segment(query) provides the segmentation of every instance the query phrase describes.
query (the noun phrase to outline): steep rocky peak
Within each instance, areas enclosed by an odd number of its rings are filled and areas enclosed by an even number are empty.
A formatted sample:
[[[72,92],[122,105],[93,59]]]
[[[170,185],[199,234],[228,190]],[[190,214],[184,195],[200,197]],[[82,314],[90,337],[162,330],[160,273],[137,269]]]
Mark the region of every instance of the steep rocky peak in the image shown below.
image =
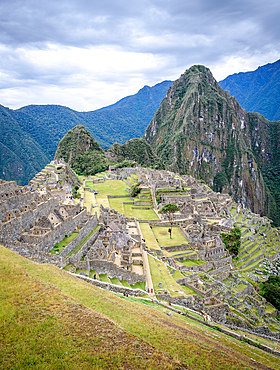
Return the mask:
[[[237,100],[221,88],[207,67],[196,65],[187,70],[171,86],[146,131],[144,137],[167,167],[182,174],[189,174],[204,180],[217,191],[229,192],[235,199],[255,212],[263,214],[265,209],[272,209],[273,200],[264,183],[262,170],[273,156],[270,142],[277,142],[271,136],[271,122],[265,120],[262,116],[252,113],[248,114],[240,105]],[[271,215],[270,210],[266,214]],[[265,199],[269,199],[267,204]]]

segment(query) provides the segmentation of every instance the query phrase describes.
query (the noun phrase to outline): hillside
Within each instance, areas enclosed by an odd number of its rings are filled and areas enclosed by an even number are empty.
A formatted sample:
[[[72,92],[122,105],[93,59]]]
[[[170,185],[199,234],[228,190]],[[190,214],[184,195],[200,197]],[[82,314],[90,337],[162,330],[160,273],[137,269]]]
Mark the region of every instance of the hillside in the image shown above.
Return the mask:
[[[236,340],[174,312],[172,317],[167,316],[168,307],[162,307],[147,300],[117,295],[105,290],[101,290],[70,275],[66,272],[50,265],[36,264],[0,246],[1,296],[0,312],[3,320],[0,335],[0,346],[1,350],[0,367],[4,369],[56,368],[87,369],[147,369],[235,369],[277,369],[279,362],[277,358],[257,348]]]
[[[80,124],[87,128],[103,148],[107,149],[116,141],[122,144],[132,138],[141,136],[144,132],[172,81],[165,81],[152,87],[146,86],[139,90],[137,94],[124,98],[114,104],[96,111],[86,112],[78,112],[66,107],[54,105],[31,105],[15,110],[1,107],[2,114],[0,154],[1,162],[1,178],[8,180],[16,180],[21,184],[25,184],[42,168],[53,159],[59,142],[70,129]],[[23,149],[22,153],[15,148],[18,147]],[[28,158],[28,164],[21,159]]]
[[[135,138],[128,141],[122,145],[116,143],[112,146],[108,152],[111,156],[113,158],[119,162],[126,160],[130,160],[135,161],[139,165],[144,167],[148,167],[158,169],[164,169],[164,166],[162,162],[158,157],[153,151],[150,145],[142,138]]]
[[[48,158],[42,149],[30,135],[22,130],[20,126],[13,116],[13,111],[0,105],[0,177],[9,180],[17,179],[19,185],[23,185],[39,171],[48,162]]]
[[[55,159],[64,159],[78,175],[93,175],[98,172],[108,169],[109,164],[114,163],[106,157],[104,151],[100,146],[91,136],[89,131],[82,126],[76,126],[67,133],[60,142],[58,146],[57,150],[55,154]]]
[[[279,152],[279,122],[272,123],[259,114],[255,113],[248,113],[242,109],[236,99],[222,89],[212,75],[208,68],[198,65],[190,68],[177,80],[172,84],[150,124],[145,132],[144,137],[164,163],[172,170],[184,174],[190,174],[205,181],[216,191],[227,192],[237,201],[254,212],[262,215],[267,214],[271,219],[279,226],[280,207],[278,174]]]
[[[249,112],[258,112],[268,119],[272,121],[280,120],[280,60],[273,63],[270,63],[260,67],[254,71],[237,73],[231,75],[219,82],[220,86],[225,90],[228,90],[231,95],[235,97],[244,109]]]

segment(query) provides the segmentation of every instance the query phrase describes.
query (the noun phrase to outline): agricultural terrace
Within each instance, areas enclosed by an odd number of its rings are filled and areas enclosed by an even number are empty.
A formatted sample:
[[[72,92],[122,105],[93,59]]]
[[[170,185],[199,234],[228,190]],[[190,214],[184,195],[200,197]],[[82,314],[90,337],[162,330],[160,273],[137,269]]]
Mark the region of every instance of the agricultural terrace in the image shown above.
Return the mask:
[[[83,190],[85,195],[85,205],[89,212],[91,205],[97,208],[93,208],[92,213],[97,212],[99,215],[99,208],[100,204],[115,210],[122,214],[124,214],[128,217],[134,217],[140,220],[153,220],[158,219],[158,217],[152,208],[152,201],[150,206],[141,206],[136,203],[142,200],[138,197],[133,199],[129,197],[129,193],[127,189],[130,186],[122,180],[107,180],[103,183],[94,183],[88,178],[84,178],[85,182],[85,187],[93,190],[97,190],[99,194],[94,194],[89,191],[84,191],[81,187],[79,191],[83,196]],[[132,174],[129,178],[129,183],[134,186],[137,182],[138,176]],[[150,192],[144,191],[138,195],[147,198],[146,201],[151,201],[151,196]],[[121,196],[121,198],[111,198],[107,196]],[[98,177],[103,177],[101,172]]]

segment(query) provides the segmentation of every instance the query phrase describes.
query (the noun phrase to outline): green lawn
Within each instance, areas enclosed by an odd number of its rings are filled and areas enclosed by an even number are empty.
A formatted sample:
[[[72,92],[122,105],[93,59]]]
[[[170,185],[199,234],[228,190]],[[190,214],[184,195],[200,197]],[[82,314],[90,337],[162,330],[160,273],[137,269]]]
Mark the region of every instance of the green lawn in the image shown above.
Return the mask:
[[[170,235],[168,231],[169,227],[161,227],[153,226],[153,231],[155,235],[159,242],[160,246],[168,247],[171,246],[177,246],[182,244],[183,243],[187,243],[187,241],[181,232],[180,233],[179,227],[172,227],[172,231],[171,235],[172,237],[170,240]]]
[[[145,290],[146,283],[144,282],[138,282],[138,283],[131,285],[130,284],[131,288],[136,289],[140,289]]]
[[[188,260],[184,261],[180,261],[179,264],[182,264],[186,266],[187,267],[189,267],[197,265],[201,265],[205,264],[205,261],[201,260]]]
[[[180,279],[186,277],[178,270],[176,270],[174,274],[172,276],[175,280]]]
[[[101,274],[99,275],[100,281],[105,282],[111,283],[111,281],[107,276],[106,274]]]
[[[153,220],[158,219],[157,215],[155,213],[152,209],[144,210],[146,209],[131,208],[134,207],[133,205],[125,204],[122,206],[124,207],[125,215],[128,217],[136,217],[136,219],[149,220]]]
[[[176,283],[172,276],[168,270],[163,263],[153,258],[152,256],[148,255],[148,257],[150,268],[152,280],[155,292],[159,290],[165,289],[169,291],[172,297],[181,296],[182,294],[178,292],[175,292],[175,290],[179,290],[178,291],[182,290],[180,285]],[[162,287],[159,287],[158,283],[162,283]]]
[[[52,249],[50,253],[55,254],[56,254],[57,249],[58,247],[59,254],[61,253],[64,248],[65,247],[80,234],[77,232],[73,232],[70,236],[66,237]]]
[[[122,214],[126,213],[125,212],[124,206],[123,202],[129,202],[131,201],[129,197],[124,197],[126,198],[108,198],[109,203],[110,207],[111,208],[117,211]]]
[[[112,283],[113,284],[118,285],[122,285],[120,281],[118,280],[120,279],[114,278],[110,278],[110,280]]]
[[[98,184],[94,184],[94,189],[98,191],[98,195],[102,196],[113,195],[128,195],[128,193],[126,189],[128,186],[124,181],[118,180],[107,180],[103,183]]]
[[[85,187],[89,188],[93,190],[94,188],[95,183],[94,185],[92,181],[93,180],[89,180],[85,181]]]
[[[83,192],[85,193],[85,200],[84,205],[86,206],[88,213],[90,210],[91,204],[95,205],[97,203],[96,200],[95,195],[92,193],[88,191]]]
[[[158,217],[153,210],[154,209],[147,209],[149,210],[141,209],[132,209],[132,214],[133,212],[134,217],[136,217],[136,219],[147,220],[154,220],[158,219]]]
[[[160,248],[152,231],[148,223],[140,223],[140,227],[144,238],[147,246],[150,249],[156,250],[160,250]]]
[[[130,284],[125,280],[122,280],[121,283],[123,286],[130,288]]]
[[[237,222],[241,222],[244,216],[243,215],[239,215],[237,219]]]

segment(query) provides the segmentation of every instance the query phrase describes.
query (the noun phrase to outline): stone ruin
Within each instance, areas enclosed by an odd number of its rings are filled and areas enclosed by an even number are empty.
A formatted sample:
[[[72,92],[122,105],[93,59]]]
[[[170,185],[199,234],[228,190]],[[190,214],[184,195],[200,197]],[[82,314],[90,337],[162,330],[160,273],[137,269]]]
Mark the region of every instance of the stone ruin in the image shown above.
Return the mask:
[[[52,197],[50,193],[42,194],[36,191],[30,191],[29,187],[18,187],[16,182],[9,182],[0,180],[0,242],[4,245],[15,242],[21,242],[36,246],[37,250],[48,252],[53,246],[61,241],[66,235],[70,235],[77,228],[81,228],[89,216],[88,215],[86,209],[80,207],[80,204],[74,205],[64,205],[60,198]]]
[[[120,280],[126,280],[131,283],[142,282],[146,282],[146,277],[143,268],[139,268],[143,263],[141,243],[129,234],[128,221],[125,216],[120,214],[116,211],[106,208],[101,205],[100,208],[100,213],[99,222],[101,229],[97,239],[89,247],[84,259],[88,263],[90,270],[94,270],[99,274],[107,274],[111,279],[116,277]],[[139,267],[135,268],[136,264]]]

